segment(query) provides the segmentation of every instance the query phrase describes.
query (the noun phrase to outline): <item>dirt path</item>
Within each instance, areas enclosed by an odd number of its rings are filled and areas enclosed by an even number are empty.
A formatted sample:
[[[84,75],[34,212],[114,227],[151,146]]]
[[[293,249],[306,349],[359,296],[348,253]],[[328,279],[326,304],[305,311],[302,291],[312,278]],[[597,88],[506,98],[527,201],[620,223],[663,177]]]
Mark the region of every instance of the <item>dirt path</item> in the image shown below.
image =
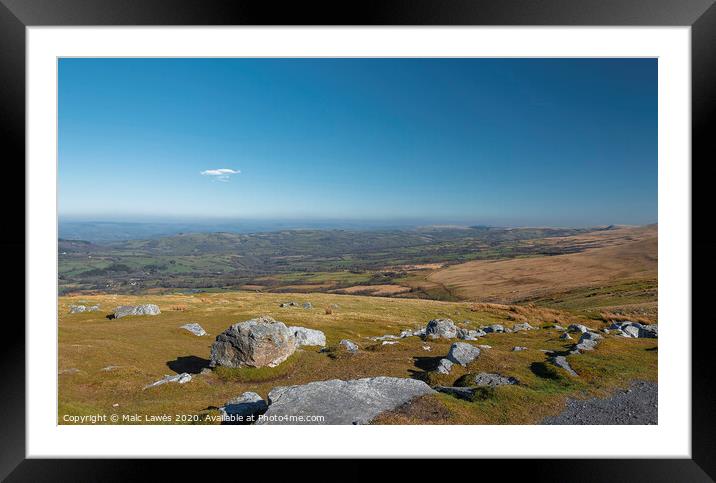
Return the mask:
[[[643,425],[658,424],[658,387],[657,383],[641,381],[634,381],[629,389],[616,391],[611,397],[602,399],[596,398],[585,400],[568,399],[566,409],[559,415],[545,419],[541,424],[552,425]]]

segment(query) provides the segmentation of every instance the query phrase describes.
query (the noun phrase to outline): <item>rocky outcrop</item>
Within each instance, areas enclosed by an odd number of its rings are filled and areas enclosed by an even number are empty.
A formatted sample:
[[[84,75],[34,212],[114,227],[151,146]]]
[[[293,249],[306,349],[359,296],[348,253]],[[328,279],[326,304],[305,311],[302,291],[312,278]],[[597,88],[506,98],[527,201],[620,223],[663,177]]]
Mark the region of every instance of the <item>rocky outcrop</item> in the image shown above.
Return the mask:
[[[279,304],[279,307],[284,308],[294,307],[298,307],[298,305],[296,302],[292,301],[288,302],[286,302]]]
[[[569,334],[568,332],[565,332],[561,334],[559,338],[563,340],[573,340],[573,339]]]
[[[247,424],[256,421],[256,418],[267,410],[268,406],[267,402],[255,392],[245,392],[238,397],[228,401],[224,406],[220,408],[221,417],[224,424]]]
[[[457,328],[451,319],[433,319],[428,322],[425,332],[426,337],[433,339],[442,338],[450,339],[457,337]]]
[[[506,331],[503,325],[499,324],[492,324],[494,325],[487,326],[483,328],[484,332],[487,333],[502,333],[506,332]]]
[[[536,328],[532,326],[528,323],[520,323],[514,325],[512,330],[515,332],[526,330],[536,330]]]
[[[470,344],[462,342],[454,342],[451,346],[447,356],[447,359],[456,364],[459,364],[465,366],[480,356],[480,349]]]
[[[313,305],[309,302],[304,302],[302,305],[304,309],[312,309],[313,307]]]
[[[207,335],[206,331],[202,328],[200,324],[196,323],[189,323],[179,327],[188,331],[197,336],[205,336]]]
[[[325,381],[318,381],[296,386],[278,387],[269,392],[268,398],[269,402],[268,410],[258,419],[257,424],[299,424],[344,425],[367,424],[383,412],[392,410],[421,396],[435,393],[426,383],[415,379],[388,377],[376,377],[344,381],[336,379]],[[320,420],[312,417],[321,416]]]
[[[211,347],[211,366],[240,367],[275,367],[293,354],[298,345],[295,336],[284,323],[275,320],[268,316],[263,316],[235,324],[217,336],[216,340]]]
[[[301,346],[326,346],[326,338],[324,333],[319,330],[296,326],[287,327],[294,336],[298,345]]]
[[[513,377],[504,376],[496,373],[487,373],[483,372],[475,375],[473,379],[475,386],[488,386],[493,387],[503,385],[515,385],[519,383],[517,379]]]
[[[518,352],[527,350],[529,348],[522,346],[516,346],[511,350],[514,352]]]
[[[115,319],[118,319],[127,316],[152,315],[157,315],[161,313],[159,307],[154,304],[142,304],[144,305],[130,306],[121,306],[116,308],[113,315]]]

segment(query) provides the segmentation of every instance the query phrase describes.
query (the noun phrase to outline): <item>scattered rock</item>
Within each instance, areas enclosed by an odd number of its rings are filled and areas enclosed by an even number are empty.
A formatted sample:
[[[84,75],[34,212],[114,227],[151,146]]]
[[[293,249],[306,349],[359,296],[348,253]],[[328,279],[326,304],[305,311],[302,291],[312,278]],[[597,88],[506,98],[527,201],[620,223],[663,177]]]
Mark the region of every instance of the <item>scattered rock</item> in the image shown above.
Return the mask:
[[[440,360],[436,369],[437,372],[443,374],[449,374],[451,371],[453,364],[453,362],[448,359],[444,358]]]
[[[592,350],[596,347],[598,343],[603,337],[597,333],[591,332],[583,333],[578,342],[575,346],[574,349],[583,351]]]
[[[144,315],[157,315],[161,313],[159,307],[154,304],[142,304],[144,305],[130,306],[121,306],[116,308],[114,312],[114,318],[117,319],[127,316]]]
[[[368,339],[375,341],[392,340],[401,338],[399,336],[391,335],[382,335],[384,336],[379,336],[371,337]]]
[[[519,382],[516,378],[504,376],[496,373],[487,373],[483,372],[475,375],[474,380],[475,385],[480,386],[489,386],[512,385],[518,384]]]
[[[391,345],[399,343],[396,341],[391,341],[385,340],[387,341],[382,341],[381,345]]]
[[[326,338],[324,333],[319,330],[296,326],[291,326],[287,328],[294,336],[298,345],[301,346],[326,346]]]
[[[192,333],[197,336],[206,336],[207,334],[200,324],[196,323],[187,323],[189,324],[182,325],[180,328],[184,329]]]
[[[590,329],[585,326],[581,324],[571,324],[568,328],[569,333],[570,332],[579,332],[584,333],[590,331]]]
[[[373,377],[346,381],[340,380],[317,381],[303,385],[275,388],[268,394],[269,406],[265,414],[259,417],[257,424],[321,424],[325,425],[366,424],[385,411],[392,410],[417,398],[434,392],[425,382],[414,379],[390,377]],[[322,416],[321,421],[311,420],[311,416]],[[297,420],[300,416],[304,420]]]
[[[312,309],[313,307],[313,305],[309,302],[304,302],[302,306],[303,306],[304,309]]]
[[[481,349],[491,349],[492,347],[492,346],[484,344],[483,345],[479,345],[477,346]]]
[[[487,334],[482,330],[471,330],[460,328],[458,328],[457,332],[457,336],[459,339],[472,341],[476,340],[481,337]]]
[[[483,328],[484,332],[489,333],[502,333],[506,332],[504,327],[500,324],[494,324]]]
[[[636,322],[626,321],[612,323],[609,328],[617,331],[618,335],[630,338],[658,338],[658,324],[644,325]]]
[[[347,339],[344,339],[339,342],[339,345],[344,347],[344,348],[350,352],[354,353],[358,351],[359,349],[357,345],[353,342],[352,341]]]
[[[268,407],[268,403],[255,392],[245,392],[240,396],[228,401],[224,406],[220,408],[221,417],[223,422],[229,424],[237,424],[246,423],[254,421],[257,416],[264,413]]]
[[[514,325],[512,330],[514,331],[512,332],[516,332],[524,330],[534,330],[538,329],[532,326],[528,323],[520,323]]]
[[[567,360],[565,356],[555,356],[548,359],[554,365],[563,369],[571,375],[574,376],[578,376],[578,374],[572,369]]]
[[[405,329],[407,330],[402,330],[399,335],[400,338],[404,338],[409,337],[414,335],[413,331],[409,329]]]
[[[569,334],[568,332],[565,332],[560,335],[560,339],[567,340],[573,340],[573,339]]]
[[[424,326],[423,328],[415,330],[412,334],[413,336],[424,337],[426,334],[426,329]]]
[[[426,351],[431,351],[431,347],[426,345],[425,345],[421,347],[423,348],[422,349]]]
[[[275,320],[268,316],[263,316],[235,324],[231,326],[217,337],[211,348],[211,366],[242,367],[275,367],[294,353],[298,344],[294,335],[284,323]]]
[[[279,304],[279,307],[284,308],[292,307],[296,307],[299,305],[295,302],[291,301],[292,302],[287,302]]]
[[[120,368],[120,366],[114,365],[110,365],[101,369],[101,371],[105,372],[109,372],[114,370]]]
[[[516,346],[511,350],[514,352],[527,350],[529,348],[521,346],[520,346]]]
[[[451,345],[447,358],[454,363],[465,366],[480,356],[480,349],[467,343],[460,342],[456,342]]]
[[[98,311],[99,309],[99,305],[90,306],[88,307],[84,305],[70,305],[70,314],[80,313],[85,312],[91,312]]]
[[[561,331],[565,331],[566,329],[560,325],[556,324],[551,328]]]
[[[451,319],[434,319],[429,321],[425,330],[425,335],[429,338],[435,339],[438,338],[444,338],[448,339],[457,337],[457,328]]]
[[[58,374],[76,374],[80,372],[80,370],[76,368],[70,368],[66,369],[63,369],[58,371]]]
[[[188,373],[180,373],[182,374],[170,375],[166,375],[161,379],[144,387],[143,389],[146,389],[168,383],[173,383],[184,384],[192,380],[192,376]]]

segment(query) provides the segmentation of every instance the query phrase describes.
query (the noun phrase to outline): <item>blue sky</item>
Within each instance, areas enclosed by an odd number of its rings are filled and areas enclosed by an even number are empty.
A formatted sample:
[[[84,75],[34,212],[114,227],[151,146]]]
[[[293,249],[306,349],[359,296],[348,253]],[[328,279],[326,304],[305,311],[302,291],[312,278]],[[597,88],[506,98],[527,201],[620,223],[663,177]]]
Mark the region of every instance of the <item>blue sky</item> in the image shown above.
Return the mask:
[[[415,220],[439,223],[575,226],[652,223],[657,221],[657,61],[653,59],[60,59],[59,68],[59,216],[92,219],[282,219]]]

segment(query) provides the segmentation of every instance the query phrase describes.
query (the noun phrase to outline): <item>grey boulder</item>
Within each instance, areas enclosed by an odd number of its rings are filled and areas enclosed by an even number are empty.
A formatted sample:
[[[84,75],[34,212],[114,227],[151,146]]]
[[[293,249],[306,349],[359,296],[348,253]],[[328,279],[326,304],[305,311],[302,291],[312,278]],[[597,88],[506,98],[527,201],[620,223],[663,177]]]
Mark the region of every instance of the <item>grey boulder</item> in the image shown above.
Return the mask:
[[[86,312],[94,312],[99,310],[99,305],[90,306],[80,305],[70,305],[70,313],[72,314]]]
[[[298,326],[291,326],[287,328],[294,336],[299,347],[300,346],[326,346],[326,339],[325,335],[322,331]]]
[[[434,392],[425,382],[407,378],[385,377],[375,377],[344,381],[336,379],[324,381],[317,381],[302,385],[274,388],[268,395],[269,404],[268,411],[258,418],[257,424],[298,425],[312,424],[329,425],[344,425],[367,424],[383,412],[392,410],[417,398]]]
[[[482,330],[471,330],[460,328],[457,331],[457,335],[459,339],[466,340],[472,340],[470,341],[478,340],[478,338],[487,334]]]
[[[203,336],[207,335],[207,334],[200,324],[196,323],[187,323],[189,324],[182,325],[180,328],[184,329],[192,333],[197,336]]]
[[[451,319],[434,319],[429,321],[426,327],[425,334],[428,338],[434,339],[441,338],[446,338],[448,339],[457,337],[457,328]]]
[[[114,312],[114,318],[116,319],[121,318],[126,316],[149,315],[157,315],[161,313],[159,307],[154,304],[141,304],[143,305],[131,306],[121,306],[116,308]]]
[[[441,374],[449,374],[451,371],[453,364],[453,362],[448,359],[444,358],[439,361],[436,371]]]
[[[503,385],[514,385],[520,383],[516,378],[504,376],[496,373],[485,373],[483,372],[476,375],[473,380],[475,385],[480,386],[489,386],[491,387]]]
[[[450,348],[447,357],[451,362],[465,366],[480,356],[480,349],[470,344],[462,342],[454,342]]]
[[[527,347],[521,346],[516,346],[511,350],[514,352],[524,351],[528,349]]]
[[[262,316],[257,318],[234,324],[217,336],[211,348],[210,366],[241,367],[274,367],[284,361],[294,353],[298,345],[294,335],[285,324],[268,316]]]
[[[254,421],[257,416],[264,413],[268,407],[268,403],[255,392],[245,392],[240,396],[228,401],[224,406],[220,408],[221,417],[223,422],[229,424],[239,424]]]
[[[593,332],[587,332],[583,333],[578,342],[573,349],[585,351],[593,350],[597,345],[603,336]]]
[[[528,323],[520,323],[514,325],[512,330],[514,331],[512,332],[516,332],[524,330],[536,330],[536,328],[532,326]]]
[[[504,326],[500,324],[495,324],[488,326],[483,329],[485,333],[504,333],[506,332]]]
[[[581,324],[573,324],[569,325],[568,330],[570,332],[578,332],[585,333],[589,331],[590,329],[585,326]]]
[[[359,349],[357,345],[353,342],[352,341],[347,339],[344,339],[339,342],[339,345],[343,347],[348,351],[354,353],[358,351]]]
[[[560,339],[567,340],[573,340],[573,339],[569,334],[568,332],[565,332],[560,335]]]

